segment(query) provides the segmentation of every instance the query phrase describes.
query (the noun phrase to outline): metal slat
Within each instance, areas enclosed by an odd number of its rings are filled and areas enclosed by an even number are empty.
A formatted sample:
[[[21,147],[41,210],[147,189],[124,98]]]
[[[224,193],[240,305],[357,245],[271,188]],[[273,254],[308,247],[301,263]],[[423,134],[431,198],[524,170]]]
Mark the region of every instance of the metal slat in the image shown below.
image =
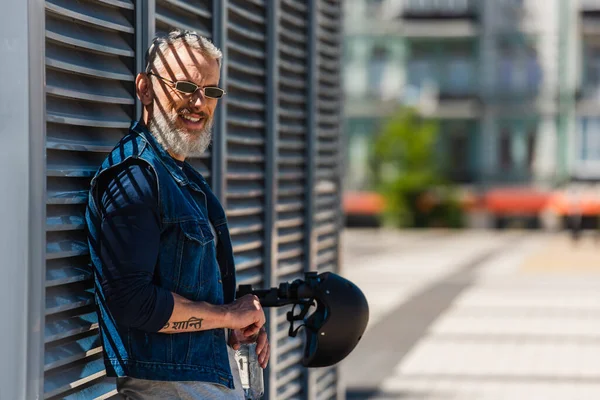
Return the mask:
[[[301,94],[286,93],[282,92],[279,96],[282,103],[295,104],[297,104],[305,107],[306,105],[307,100],[305,96]]]
[[[237,279],[240,284],[248,284],[257,286],[261,286],[264,279],[261,269],[254,268],[252,269],[244,270],[240,270],[237,275]],[[260,259],[260,263],[256,266],[261,266],[264,260]]]
[[[228,10],[247,20],[257,24],[260,24],[264,25],[266,20],[264,10],[261,12],[251,12],[250,10],[246,9],[242,6],[235,5],[233,1],[228,1]]]
[[[321,42],[328,44],[332,46],[338,46],[340,45],[342,41],[341,32],[332,32],[324,29],[319,31],[318,32],[318,37]],[[342,60],[336,59],[337,62],[341,61]],[[325,57],[328,54],[324,54]]]
[[[303,341],[299,335],[295,338],[289,337],[283,329],[280,332],[281,337],[277,341],[277,345],[279,357],[285,358],[287,354],[301,349],[303,345]],[[282,325],[282,327],[289,327],[285,322]],[[278,317],[281,318],[281,316]]]
[[[77,100],[83,100],[119,104],[134,104],[134,99],[130,91],[117,81],[113,80],[101,80],[70,74],[66,74],[52,70],[48,70],[46,75],[47,81],[46,93],[56,96]]]
[[[95,105],[88,103],[81,102],[77,103],[55,97],[47,101],[47,121],[50,122],[84,126],[110,128],[128,128],[130,124],[130,117],[128,113],[118,105],[111,104]]]
[[[281,196],[279,201],[277,205],[277,212],[283,213],[286,212],[298,211],[304,209],[303,199],[299,198],[293,198],[289,199],[285,197]]]
[[[46,259],[48,260],[66,257],[72,257],[82,255],[86,255],[89,253],[88,244],[84,234],[80,232],[74,232],[69,231],[65,232],[50,232],[47,234]]]
[[[305,59],[307,54],[304,50],[298,48],[294,48],[290,46],[281,45],[280,48],[281,52],[286,55],[294,58]]]
[[[232,153],[227,155],[227,160],[234,162],[243,163],[260,163],[264,162],[264,154]]]
[[[278,392],[278,396],[277,399],[284,399],[293,398],[292,396],[296,395],[302,392],[303,388],[303,383],[291,383],[286,385],[284,389]]]
[[[98,400],[103,400],[107,399],[114,400],[122,400],[122,396],[118,395],[115,388],[116,384],[116,378],[103,377],[94,381],[88,385],[83,385],[80,389],[79,387],[75,393],[65,394],[60,398],[63,400],[87,400],[91,399]]]
[[[80,364],[76,364],[69,368],[65,369],[58,369],[47,374],[44,381],[44,398],[48,399],[54,396],[57,396],[79,386],[81,386],[106,375],[102,358],[97,355],[90,361]]]
[[[250,182],[246,182],[242,185],[229,185],[227,192],[227,197],[233,199],[238,198],[259,197],[263,196],[265,192],[264,187],[261,182],[251,181]]]
[[[75,153],[73,154],[55,154],[62,152],[53,150],[48,150],[47,169],[47,176],[52,177],[87,177],[91,178],[95,173],[99,164],[94,163],[94,157],[88,159],[78,154],[85,154],[86,153],[63,152],[61,153]],[[101,155],[101,153],[94,153],[94,156]]]
[[[304,152],[306,145],[302,140],[284,138],[280,138],[279,143],[279,149],[282,150],[296,150]]]
[[[108,5],[116,7],[123,8],[129,10],[134,10],[134,5],[132,0],[96,0],[99,2]]]
[[[232,218],[230,222],[231,227],[230,232],[231,235],[240,235],[245,233],[254,232],[261,232],[264,228],[264,224],[260,218],[256,215],[252,215],[247,217],[242,221],[236,221]]]
[[[280,76],[280,84],[283,85],[298,89],[304,89],[306,86],[306,82],[303,81],[299,79],[294,79],[283,76]]]
[[[71,285],[54,287],[50,287],[46,289],[46,315],[50,315],[83,307],[94,303],[94,288],[81,289],[82,285],[76,284]]]
[[[207,2],[200,0],[188,0],[184,1],[180,0],[158,0],[157,2],[158,4],[162,3],[170,5],[188,13],[192,13],[198,16],[207,19],[212,19],[212,14],[210,10],[207,6]]]
[[[60,259],[48,261],[46,267],[46,287],[57,286],[77,282],[90,281],[93,277],[91,268],[88,265],[89,260],[85,258],[79,259]]]
[[[263,261],[263,256],[261,250],[257,251],[253,251],[245,252],[240,254],[236,254],[234,258],[235,258],[236,270],[238,272],[242,271],[262,265]]]
[[[281,182],[279,188],[279,192],[280,196],[289,196],[300,195],[304,194],[306,188],[302,187],[298,187],[292,184],[285,182]]]
[[[128,81],[133,82],[135,77],[127,65],[119,58],[115,56],[111,57],[103,56],[93,53],[88,52],[84,55],[72,48],[66,47],[50,42],[46,46],[46,66],[57,70],[101,78]]]
[[[237,43],[233,41],[229,41],[227,45],[228,49],[236,51],[236,52],[245,56],[252,57],[258,59],[264,59],[265,57],[264,51],[254,50],[249,48],[243,43]]]
[[[56,187],[49,187],[47,191],[47,199],[46,203],[49,205],[80,204],[84,204],[87,202],[89,189],[78,188],[74,188],[70,187],[69,182],[64,185],[56,185]]]
[[[246,91],[261,94],[265,93],[264,92],[264,86],[253,84],[249,84],[240,80],[233,78],[229,78],[228,82],[228,86],[234,88],[236,88],[241,91]]]
[[[233,96],[228,99],[228,105],[231,106],[246,110],[255,111],[264,111],[265,107],[263,103],[258,102],[255,100],[250,100],[243,99]]]
[[[124,15],[115,9],[86,1],[79,1],[75,2],[66,0],[46,0],[46,10],[66,18],[75,20],[82,23],[94,25],[103,29],[108,29],[126,33],[134,33],[134,28]]]
[[[300,17],[304,19],[306,18],[307,7],[305,2],[304,1],[292,0],[281,0],[282,6],[285,6],[290,8],[293,9],[299,13],[304,14]]]
[[[279,241],[278,239],[279,244],[283,244],[300,241],[304,240],[304,235],[303,231],[294,228],[292,229],[278,228]]]
[[[85,359],[85,358],[102,352],[101,341],[99,334],[94,334],[94,335],[76,339],[76,340],[45,347],[45,355],[44,370],[47,371],[78,361]]]
[[[304,253],[303,248],[303,243],[296,243],[294,244],[280,246],[278,255],[279,261],[283,262],[289,259],[295,258],[300,256]],[[302,225],[301,223],[297,225]]]
[[[303,65],[299,64],[295,64],[284,60],[280,60],[279,64],[280,64],[281,69],[293,73],[299,74],[303,74],[306,72],[306,68]],[[301,60],[297,60],[300,61],[301,63]]]
[[[278,376],[277,383],[278,388],[284,388],[293,381],[301,378],[304,372],[302,367],[299,366],[295,368],[288,368],[285,372]]]
[[[234,129],[229,129],[227,139],[228,143],[232,143],[240,145],[247,145],[252,146],[263,145],[265,142],[264,138],[257,136],[255,132],[251,132],[253,131],[247,133],[243,132],[239,132]],[[248,136],[250,134],[256,135],[255,137]]]
[[[48,207],[46,218],[46,231],[78,230],[81,230],[85,228],[85,215],[84,217],[85,210],[80,207]]]
[[[256,232],[245,232],[241,235],[232,235],[232,245],[234,253],[242,252],[259,249],[263,246],[263,239],[261,235],[257,235]]]
[[[299,363],[303,357],[302,350],[297,348],[297,351],[290,351],[286,352],[283,356],[279,357],[278,358],[274,367],[277,372],[281,372],[294,365]]]
[[[116,32],[92,30],[87,27],[65,23],[53,18],[47,18],[46,25],[46,38],[65,45],[73,46],[92,51],[113,55],[128,57],[135,57],[134,51],[123,37]]]
[[[280,116],[283,118],[295,119],[304,120],[306,117],[306,113],[304,109],[302,108],[295,109],[287,108],[282,108],[280,111]]]
[[[85,312],[79,315],[67,316],[54,315],[48,316],[47,315],[44,332],[44,339],[45,343],[60,340],[75,335],[92,331],[98,328],[97,313],[92,309],[87,310],[82,310]]]
[[[263,32],[256,31],[246,28],[240,24],[236,23],[231,19],[227,28],[244,38],[244,40],[251,40],[260,42],[264,42],[266,38]]]
[[[320,12],[328,14],[337,19],[339,19],[339,18],[341,11],[340,3],[336,2],[321,1],[317,4],[319,4],[319,10]]]
[[[286,281],[292,281],[295,279],[289,279],[287,275],[299,275],[303,271],[303,267],[304,259],[302,258],[298,258],[293,260],[286,260],[278,262],[277,267],[277,272],[281,280]]]
[[[302,135],[306,133],[306,128],[302,126],[282,125],[280,125],[280,132],[288,134],[291,134]]]
[[[306,28],[306,20],[304,19],[299,18],[290,14],[291,13],[281,13],[281,21],[289,24],[299,29],[300,30],[305,30]]]
[[[238,61],[234,58],[230,58],[228,61],[228,67],[232,70],[236,70],[240,72],[245,73],[259,77],[264,78],[265,74],[264,68],[250,65],[247,59],[243,61]]]
[[[185,29],[195,31],[206,37],[210,38],[211,34],[210,21],[210,17],[206,17],[195,7],[186,7],[185,3],[177,1],[157,1],[155,14],[157,23],[157,26],[161,24],[167,27],[172,28]],[[160,29],[156,28],[158,32]]]
[[[285,38],[293,42],[297,45],[303,45],[303,47],[306,43],[306,37],[302,34],[298,33],[294,30],[285,29],[281,29],[279,32],[281,38]]]

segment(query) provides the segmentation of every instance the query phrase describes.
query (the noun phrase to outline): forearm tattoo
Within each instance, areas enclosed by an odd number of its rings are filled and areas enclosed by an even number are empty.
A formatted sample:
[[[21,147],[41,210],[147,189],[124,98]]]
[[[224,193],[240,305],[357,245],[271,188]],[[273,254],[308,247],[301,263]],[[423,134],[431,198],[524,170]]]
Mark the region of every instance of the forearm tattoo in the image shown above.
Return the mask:
[[[201,329],[203,319],[198,318],[194,317],[192,317],[186,321],[182,321],[172,322],[172,324],[168,323],[162,328],[164,329],[168,329],[170,325],[173,330],[186,330],[191,327],[192,328],[197,330]]]

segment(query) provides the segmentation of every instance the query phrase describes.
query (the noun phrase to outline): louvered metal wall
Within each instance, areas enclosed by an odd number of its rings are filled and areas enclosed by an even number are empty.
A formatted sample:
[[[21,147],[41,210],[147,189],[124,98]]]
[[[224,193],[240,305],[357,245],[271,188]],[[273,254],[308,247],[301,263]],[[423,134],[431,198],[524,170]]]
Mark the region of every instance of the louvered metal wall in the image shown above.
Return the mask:
[[[308,37],[309,15],[306,1],[289,0],[281,1],[277,10],[275,33],[278,39],[277,58],[278,89],[277,142],[277,193],[276,210],[277,256],[276,267],[277,283],[288,281],[303,277],[303,272],[308,269],[307,244],[308,236],[305,223],[308,186],[307,174],[308,136],[310,129],[306,118],[309,92],[307,87],[308,73]],[[286,307],[276,311],[276,354],[272,379],[273,385],[271,395],[276,398],[307,397],[309,393],[305,384],[307,380],[307,372],[300,365],[304,345],[302,335],[292,339],[288,334],[289,324],[286,319],[286,314],[291,308]]]
[[[212,153],[189,160],[208,179],[227,210],[234,249],[239,282],[268,287],[303,276],[307,270],[337,271],[339,250],[341,153],[340,147],[340,5],[334,0],[210,0],[46,0],[47,162],[47,245],[44,398],[93,399],[114,396],[114,380],[105,377],[93,301],[93,289],[83,218],[90,178],[113,145],[126,133],[130,120],[138,118],[141,106],[135,104],[134,79],[143,66],[143,55],[153,32],[165,32],[173,28],[193,29],[213,40],[224,51],[222,82],[228,93],[218,107]],[[341,391],[336,368],[308,371],[300,366],[303,346],[302,338],[288,338],[285,309],[269,310],[270,330],[273,354],[267,376],[268,397],[277,399],[298,398],[335,398]]]
[[[225,183],[226,208],[234,251],[239,282],[261,286],[265,270],[265,233],[265,182],[266,106],[267,96],[266,73],[266,15],[265,2],[261,0],[227,0],[227,39],[225,43],[227,54],[227,72],[226,143],[225,152],[226,164]]]
[[[105,378],[96,316],[93,304],[93,284],[89,267],[88,251],[84,225],[84,210],[91,177],[109,150],[127,130],[130,120],[134,118],[135,14],[133,1],[113,0],[95,1],[47,0],[46,8],[47,178],[47,229],[44,398],[97,398],[111,393],[115,389],[112,380]]]
[[[316,141],[316,157],[313,161],[316,165],[315,195],[316,199],[313,228],[317,236],[316,255],[318,270],[338,272],[340,250],[339,232],[342,228],[342,217],[339,206],[342,200],[341,181],[342,169],[341,128],[341,101],[342,97],[341,78],[341,64],[342,33],[341,16],[342,10],[339,0],[320,0],[317,9],[316,39],[317,53],[317,81],[316,118],[317,122]],[[317,399],[326,399],[337,398],[340,390],[339,368],[330,368],[316,371]]]

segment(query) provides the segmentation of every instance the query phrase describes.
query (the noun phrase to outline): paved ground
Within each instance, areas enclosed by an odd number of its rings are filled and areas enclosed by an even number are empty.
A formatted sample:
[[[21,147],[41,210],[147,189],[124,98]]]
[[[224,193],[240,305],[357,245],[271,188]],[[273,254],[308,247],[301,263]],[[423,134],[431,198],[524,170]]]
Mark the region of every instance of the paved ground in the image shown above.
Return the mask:
[[[499,233],[480,231],[446,232],[442,231],[400,232],[359,230],[345,232],[343,273],[362,288],[370,302],[371,316],[368,329],[359,345],[343,364],[343,379],[347,382],[349,399],[454,399],[458,400],[515,399],[539,400],[560,399],[600,399],[600,243],[586,237],[575,248],[566,236],[524,232]]]

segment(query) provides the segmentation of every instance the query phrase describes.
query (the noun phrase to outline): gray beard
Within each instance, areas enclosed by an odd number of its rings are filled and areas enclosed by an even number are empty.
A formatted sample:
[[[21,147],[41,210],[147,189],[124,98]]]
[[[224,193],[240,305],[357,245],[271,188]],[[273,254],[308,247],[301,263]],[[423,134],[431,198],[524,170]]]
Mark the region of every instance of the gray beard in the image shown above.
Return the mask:
[[[153,117],[148,124],[148,128],[157,141],[165,150],[185,158],[192,156],[199,156],[204,153],[211,143],[212,135],[213,118],[207,119],[204,126],[200,131],[193,134],[176,127],[175,121],[177,117],[166,119],[163,112],[155,113]]]

